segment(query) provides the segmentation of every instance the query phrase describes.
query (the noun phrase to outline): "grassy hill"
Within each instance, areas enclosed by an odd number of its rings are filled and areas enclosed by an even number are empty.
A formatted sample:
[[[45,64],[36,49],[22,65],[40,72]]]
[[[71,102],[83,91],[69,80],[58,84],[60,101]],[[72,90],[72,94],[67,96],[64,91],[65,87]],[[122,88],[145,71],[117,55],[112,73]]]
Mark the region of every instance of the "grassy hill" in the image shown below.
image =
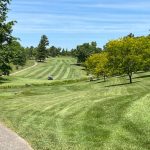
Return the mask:
[[[20,66],[19,65],[18,70],[15,65],[11,64],[11,67],[12,69],[10,73],[12,74],[18,71],[20,71],[34,65],[35,64],[35,60],[27,60],[25,66]]]
[[[70,64],[74,63],[75,60],[71,58],[59,58],[48,60],[48,63],[39,64],[36,67],[17,74],[13,77],[9,77],[7,81],[3,81],[0,88],[0,121],[4,123],[15,131],[29,142],[35,150],[49,150],[53,149],[58,150],[135,150],[150,150],[150,100],[150,73],[140,73],[134,75],[133,84],[128,84],[128,78],[124,77],[117,77],[109,78],[107,82],[103,82],[103,80],[93,81],[95,82],[84,81],[73,83],[63,84],[63,78],[64,79],[72,79],[81,77],[85,77],[85,72],[78,67]],[[53,82],[51,81],[47,81],[47,76],[50,72],[53,75],[55,79],[61,79],[62,81],[56,81],[60,84],[46,85],[42,84],[29,86],[20,86],[21,82],[26,83],[31,80],[40,83]],[[13,83],[14,87],[12,88],[4,88]]]
[[[20,69],[17,73],[17,70],[16,73],[13,71],[14,74],[9,77],[6,77],[6,80],[1,80],[0,88],[3,87],[7,88],[11,87],[15,87],[29,85],[33,85],[50,84],[54,82],[59,82],[67,80],[78,80],[87,78],[86,72],[84,71],[82,67],[78,66],[75,65],[76,61],[76,59],[75,58],[67,57],[59,57],[55,58],[50,58],[45,61],[47,62],[39,63],[33,67],[32,66],[34,65],[33,62],[24,67],[22,71]],[[48,81],[48,76],[50,75],[55,79],[52,81]],[[28,69],[26,69],[28,67],[32,67]],[[25,71],[24,69],[25,68]]]
[[[35,67],[24,71],[17,74],[16,75],[16,76],[25,78],[36,79],[40,79],[47,80],[48,75],[52,75],[53,76],[55,80],[69,79],[73,79],[85,77],[85,73],[81,68],[74,65],[76,63],[76,59],[68,57],[58,57],[56,58],[51,58],[46,60],[46,62],[42,63],[37,63],[39,64]]]

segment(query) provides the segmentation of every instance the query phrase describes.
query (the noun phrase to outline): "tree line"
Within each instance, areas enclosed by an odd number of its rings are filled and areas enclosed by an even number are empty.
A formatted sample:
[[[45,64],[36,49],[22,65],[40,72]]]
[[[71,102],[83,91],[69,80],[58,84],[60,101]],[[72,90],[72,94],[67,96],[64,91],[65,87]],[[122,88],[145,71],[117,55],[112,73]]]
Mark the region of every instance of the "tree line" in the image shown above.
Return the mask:
[[[49,48],[46,47],[49,45],[49,41],[47,36],[45,35],[44,35],[42,36],[37,48],[35,48],[35,50],[33,51],[35,51],[34,55],[36,60],[40,62],[44,61],[47,57],[52,56],[50,57],[63,56],[69,56],[76,57],[77,59],[77,63],[81,63],[83,62],[92,54],[101,52],[102,50],[101,48],[97,47],[97,43],[95,42],[87,43],[81,44],[83,45],[78,45],[76,49],[67,50],[59,48],[57,48],[54,46],[53,46]],[[33,46],[32,49],[29,49],[29,52],[30,54],[33,49]]]
[[[13,27],[16,21],[7,22],[8,5],[9,5],[11,0],[1,0],[0,3],[0,75],[9,75],[11,68],[11,64],[15,65],[17,68],[26,64],[27,59],[34,59],[39,62],[45,61],[47,57],[66,56],[71,56],[77,58],[77,64],[85,66],[88,74],[92,74],[96,76],[103,76],[105,81],[107,76],[121,75],[128,74],[131,84],[132,82],[132,76],[135,72],[143,70],[144,71],[150,71],[150,35],[146,36],[135,37],[132,33],[127,36],[114,40],[109,41],[103,48],[103,49],[98,47],[96,42],[86,43],[79,45],[74,49],[69,50],[58,47],[53,46],[49,47],[49,41],[47,35],[42,35],[37,47],[24,47],[20,44],[18,39],[12,36]]]
[[[48,48],[49,42],[47,36],[45,35],[42,36],[40,41],[37,47],[32,47],[34,46],[28,47],[24,47],[20,44],[19,39],[12,36],[13,26],[18,22],[14,21],[7,21],[7,14],[9,10],[8,7],[9,3],[10,5],[11,0],[0,0],[0,75],[9,75],[10,72],[12,68],[10,67],[13,65],[15,65],[17,69],[19,66],[23,66],[25,65],[27,60],[30,59],[34,59],[41,62],[45,60],[47,57],[52,56],[50,57],[55,57],[60,55],[65,56],[71,55],[70,51],[66,49],[58,48],[54,46],[52,46]]]
[[[35,58],[36,61],[41,62],[45,61],[46,59],[46,58],[50,57],[65,56],[71,56],[71,52],[69,50],[62,48],[53,46],[49,47],[48,48],[49,44],[49,41],[47,36],[46,35],[42,35],[39,43],[37,47],[33,48],[34,47],[28,48],[27,49],[28,53],[30,54],[31,58]],[[31,55],[32,52],[32,57]]]
[[[77,58],[77,63],[81,63],[87,59],[91,54],[96,53],[101,51],[101,49],[97,47],[97,46],[96,42],[86,43],[82,45],[78,45],[76,49],[72,49],[70,50],[58,47],[53,46],[49,47],[49,41],[47,36],[46,35],[42,35],[38,45],[37,47],[32,46],[30,47],[23,47],[20,43],[18,39],[12,36],[13,27],[16,22],[17,21],[13,21],[7,22],[8,5],[10,4],[11,0],[1,0],[0,3],[0,75],[9,75],[9,74],[11,70],[11,65],[15,65],[17,69],[19,66],[23,66],[25,65],[27,60],[30,59],[34,59],[39,62],[42,62],[46,60],[46,58],[50,57],[63,56],[72,56]]]
[[[57,48],[53,46],[47,49],[46,46],[48,46],[49,42],[47,36],[45,35],[42,36],[38,46],[36,49],[35,57],[37,61],[44,61],[46,57],[50,57],[48,56],[55,57],[61,55],[72,56],[77,58],[77,64],[83,65],[85,66],[88,73],[88,74],[92,74],[97,76],[103,76],[105,81],[107,76],[122,75],[128,74],[130,83],[132,83],[132,75],[138,71],[149,71],[150,69],[150,35],[146,36],[135,37],[132,33],[128,35],[124,37],[114,40],[109,41],[102,49],[98,47],[96,42],[86,43],[77,46],[77,48],[66,52],[66,54],[64,50],[61,51],[61,48]]]
[[[127,36],[114,40],[112,40],[107,43],[106,44],[101,52],[97,54],[94,54],[87,58],[84,64],[85,64],[87,71],[92,74],[98,76],[102,76],[104,77],[104,81],[107,76],[121,75],[128,75],[130,83],[132,83],[132,75],[138,71],[150,71],[150,35],[146,36],[135,37],[132,33]]]

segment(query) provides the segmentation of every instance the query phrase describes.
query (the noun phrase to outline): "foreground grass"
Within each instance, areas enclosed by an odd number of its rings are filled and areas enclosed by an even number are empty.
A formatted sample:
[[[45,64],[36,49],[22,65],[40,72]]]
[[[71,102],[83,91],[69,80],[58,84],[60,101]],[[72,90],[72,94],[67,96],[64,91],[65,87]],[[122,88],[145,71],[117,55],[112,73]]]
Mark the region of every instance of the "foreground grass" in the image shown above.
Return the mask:
[[[54,85],[52,86],[33,86],[29,87],[5,89],[1,88],[0,91],[0,121],[5,123],[9,127],[13,129],[30,143],[35,150],[49,150],[53,149],[58,150],[86,150],[90,149],[111,150],[146,150],[150,149],[150,92],[150,73],[142,73],[134,76],[135,78],[133,84],[122,84],[124,83],[128,83],[128,80],[124,78],[111,78],[106,82],[100,81],[102,80],[92,82],[84,81],[78,83]]]

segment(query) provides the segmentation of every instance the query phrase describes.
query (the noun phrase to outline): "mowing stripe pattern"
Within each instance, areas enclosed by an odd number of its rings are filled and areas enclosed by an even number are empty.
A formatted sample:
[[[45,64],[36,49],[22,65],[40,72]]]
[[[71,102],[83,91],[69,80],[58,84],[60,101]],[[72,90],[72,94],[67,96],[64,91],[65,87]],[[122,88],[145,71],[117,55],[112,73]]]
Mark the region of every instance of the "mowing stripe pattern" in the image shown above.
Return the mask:
[[[55,80],[70,79],[79,79],[83,77],[86,77],[86,75],[85,71],[82,70],[82,67],[78,67],[74,65],[72,65],[76,63],[76,60],[74,58],[66,57],[60,57],[55,58],[50,58],[45,61],[47,62],[42,63],[38,63],[38,65],[36,67],[29,69],[25,71],[19,72],[21,73],[16,74],[16,76],[25,78],[36,79],[47,80],[47,78],[50,74]]]

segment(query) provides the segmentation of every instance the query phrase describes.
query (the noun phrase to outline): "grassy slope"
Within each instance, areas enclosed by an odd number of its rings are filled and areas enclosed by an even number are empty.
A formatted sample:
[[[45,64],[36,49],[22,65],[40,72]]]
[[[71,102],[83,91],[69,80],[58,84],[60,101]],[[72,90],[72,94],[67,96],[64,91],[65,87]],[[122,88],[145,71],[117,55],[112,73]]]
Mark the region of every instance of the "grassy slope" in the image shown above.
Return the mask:
[[[23,69],[25,69],[29,67],[34,65],[35,64],[35,60],[27,60],[26,65],[24,66],[19,66],[18,71],[14,65],[11,65],[12,69],[13,70],[9,73],[13,73],[19,71]]]
[[[78,67],[72,64],[76,63],[76,59],[75,58],[65,57],[58,57],[56,58],[51,58],[47,59],[47,61],[43,63],[38,63],[38,65],[33,68],[20,72],[12,76],[6,78],[6,80],[0,80],[0,88],[5,87],[12,87],[23,86],[27,84],[32,85],[32,84],[36,85],[43,84],[49,84],[56,81],[80,79],[83,78],[83,79],[87,77],[85,71],[82,70],[82,67]],[[49,75],[52,75],[54,79],[54,81],[48,81],[47,79]]]
[[[129,82],[123,78],[112,78],[107,82],[98,81],[90,82],[83,81],[79,83],[61,85],[45,86],[36,86],[13,89],[0,89],[0,120],[16,131],[22,136],[30,142],[33,148],[42,150],[53,149],[69,149],[76,150],[83,149],[118,150],[146,150],[150,149],[150,126],[149,128],[150,120],[150,73],[143,73],[135,75],[134,84],[121,84]]]
[[[85,78],[85,75],[83,71],[80,68],[73,65],[76,61],[74,58],[66,57],[60,57],[55,58],[47,59],[47,61],[43,63],[39,63],[33,70],[33,68],[26,71],[21,72],[16,75],[17,76],[25,78],[36,79],[40,79],[47,80],[47,78],[49,74],[53,76],[55,80],[65,79],[69,79],[80,78],[84,76]]]

